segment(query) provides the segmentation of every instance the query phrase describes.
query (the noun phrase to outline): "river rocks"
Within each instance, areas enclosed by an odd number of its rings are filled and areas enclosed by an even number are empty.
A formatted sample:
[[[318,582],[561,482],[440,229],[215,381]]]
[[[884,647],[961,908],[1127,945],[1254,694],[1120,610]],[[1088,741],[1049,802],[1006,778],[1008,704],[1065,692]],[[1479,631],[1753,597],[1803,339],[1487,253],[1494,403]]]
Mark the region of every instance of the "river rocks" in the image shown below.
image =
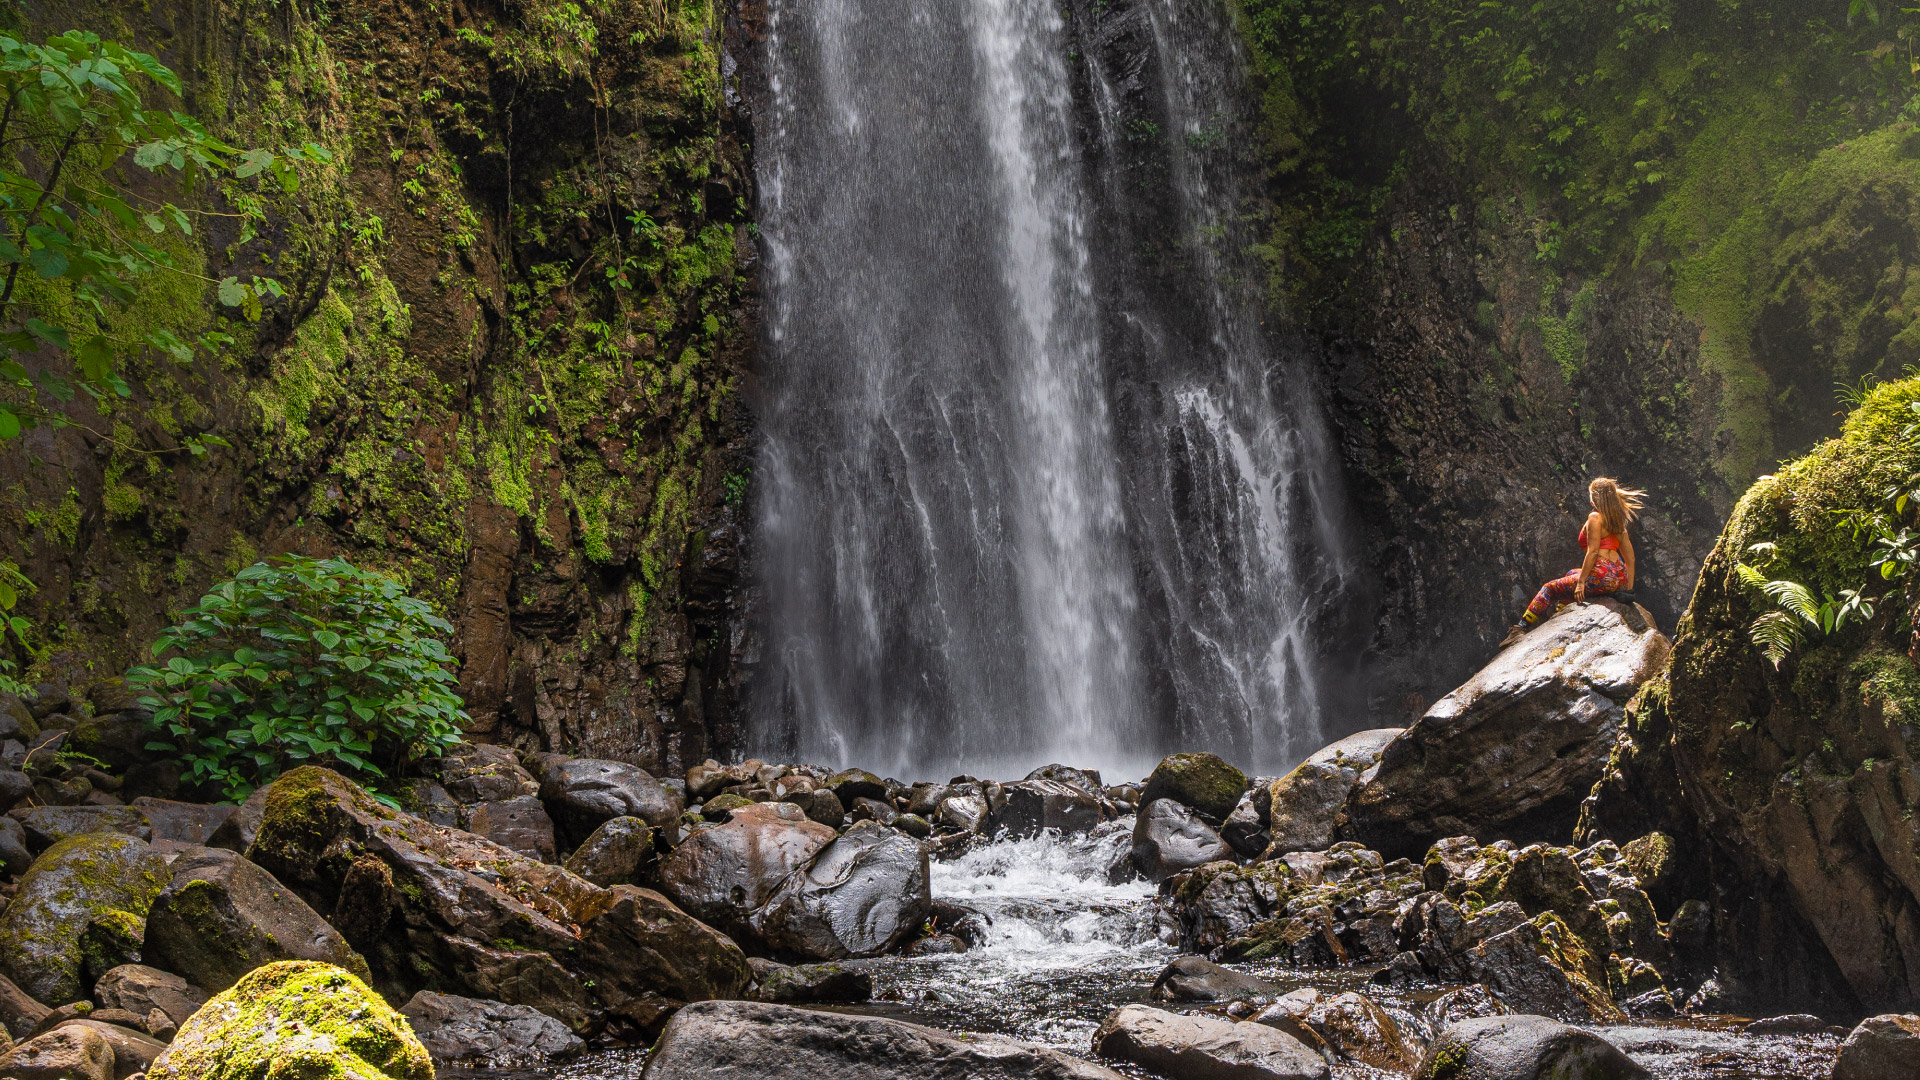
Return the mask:
[[[1385,747],[1406,729],[1384,728],[1364,731],[1346,737],[1317,751],[1267,788],[1269,846],[1265,856],[1271,860],[1292,851],[1322,851],[1334,843],[1334,818],[1363,773],[1377,764]]]
[[[1664,663],[1670,645],[1639,608],[1604,599],[1562,610],[1429,709],[1421,719],[1388,744],[1373,775],[1355,786],[1345,805],[1345,835],[1389,856],[1413,856],[1441,837],[1470,833],[1484,842],[1505,837],[1520,842],[1570,836],[1581,803],[1600,776],[1621,723],[1623,703]]]
[[[1280,996],[1273,1004],[1253,1017],[1254,1022],[1289,1030],[1279,1019],[1283,1016],[1312,1032],[1344,1061],[1395,1073],[1408,1073],[1419,1063],[1421,1046],[1407,1037],[1392,1016],[1365,995],[1349,992],[1328,996],[1312,988],[1304,988]]]
[[[180,1029],[168,1049],[147,1073],[149,1080],[239,1080],[269,1076],[352,1077],[362,1080],[435,1080],[432,1059],[405,1019],[358,979],[338,967],[310,961],[284,961],[253,970],[232,987],[213,998]]]
[[[151,839],[152,831],[146,816],[138,809],[130,806],[42,806],[9,811],[7,815],[22,824],[29,849],[41,852],[58,842],[73,836],[98,832],[115,832],[145,840]]]
[[[1230,1077],[1251,1080],[1324,1080],[1331,1075],[1327,1061],[1299,1040],[1275,1028],[1260,1024],[1241,1023],[1204,1015],[1182,1015],[1141,1005],[1128,1005],[1110,1014],[1093,1036],[1093,1050],[1101,1056],[1126,1061],[1175,1080],[1213,1080]]]
[[[463,744],[442,756],[438,763],[439,780],[449,797],[461,804],[472,805],[508,801],[539,794],[541,784],[521,764],[510,748],[490,744]]]
[[[1832,1067],[1830,1080],[1920,1080],[1920,1014],[1885,1014],[1868,1018],[1855,1027],[1842,1044]]]
[[[226,989],[251,970],[277,960],[324,961],[370,979],[365,962],[349,946],[341,934],[295,894],[246,858],[224,849],[204,848],[180,857],[174,864],[172,878],[154,900],[147,922],[146,956],[155,964],[186,977],[191,982],[215,992]]]
[[[820,850],[835,840],[834,829],[812,821],[792,803],[755,803],[732,811],[727,822],[688,835],[660,864],[659,875],[662,890],[693,917],[725,928],[739,924],[769,900],[791,873],[808,863]]]
[[[939,804],[938,819],[942,825],[968,833],[979,833],[987,823],[989,804],[985,794],[969,791],[952,793]]]
[[[62,1028],[38,1036],[13,1048],[0,1065],[0,1072],[16,1080],[116,1080],[114,1049],[99,1032],[84,1028]]]
[[[1110,815],[1102,798],[1081,788],[1052,779],[1031,779],[1002,785],[1003,802],[990,815],[986,829],[994,834],[1004,829],[1010,837],[1032,836],[1047,828],[1070,834],[1090,832]]]
[[[544,862],[554,862],[556,851],[554,825],[541,801],[532,795],[521,795],[510,799],[477,803],[467,808],[465,822],[468,831],[528,857]]]
[[[11,903],[0,916],[0,969],[25,992],[42,1001],[68,1002],[80,998],[85,988],[81,937],[97,918],[122,918],[141,922],[167,878],[166,862],[144,842],[118,833],[89,833],[62,840],[47,850],[24,876]]]
[[[540,797],[569,842],[577,844],[607,820],[622,816],[640,817],[655,829],[670,825],[684,809],[684,799],[640,768],[616,762],[574,757],[549,768],[541,778]]]
[[[636,817],[616,817],[602,824],[567,857],[565,869],[600,887],[634,883],[641,870],[653,857],[653,831],[644,820]]]
[[[824,786],[832,791],[843,804],[850,806],[858,797],[883,800],[888,798],[886,782],[873,774],[857,768],[849,768],[825,778]]]
[[[1232,812],[1249,785],[1245,775],[1212,753],[1181,753],[1164,758],[1154,769],[1141,796],[1142,807],[1160,799],[1170,799],[1194,810],[1212,822],[1223,822]]]
[[[0,975],[0,1024],[12,1039],[24,1039],[37,1030],[43,1030],[40,1023],[52,1012],[50,1008],[31,997],[6,977]]]
[[[167,1017],[176,1028],[183,1023],[209,999],[207,993],[175,974],[140,964],[129,964],[111,969],[95,983],[92,998],[104,1009],[121,1010],[136,1016],[147,1017],[156,1009]]]
[[[582,1030],[591,1025],[599,1014],[581,978],[566,969],[549,952],[477,942],[457,935],[411,930],[406,937],[409,962],[436,971],[442,984],[460,987],[470,996],[531,1007],[566,1024],[572,1030]]]
[[[1122,1080],[1118,1073],[1050,1049],[994,1035],[971,1033],[961,1035],[885,1018],[806,1010],[775,1004],[715,1001],[695,1004],[679,1011],[665,1027],[642,1073],[643,1080],[716,1080],[778,1074],[815,1080],[1075,1080]]]
[[[1045,780],[1061,783],[1100,797],[1105,791],[1099,770],[1086,770],[1056,763],[1042,766],[1033,770],[1024,778],[1028,781]]]
[[[847,817],[845,806],[834,792],[825,788],[818,788],[813,790],[791,795],[784,801],[799,807],[810,820],[837,829]]]
[[[752,996],[755,1001],[784,1004],[830,1003],[856,1003],[870,1000],[873,992],[873,976],[865,969],[842,963],[820,963],[791,966],[767,963],[755,965],[757,984]]]
[[[166,840],[193,845],[207,845],[218,830],[235,812],[238,807],[228,804],[198,804],[141,796],[132,800],[130,806],[144,817],[150,828],[152,841]]]
[[[1268,828],[1269,821],[1270,799],[1269,786],[1273,778],[1255,778],[1250,788],[1242,797],[1219,831],[1223,840],[1239,857],[1250,860],[1258,858],[1271,845],[1271,835]]]
[[[1447,1027],[1428,1047],[1415,1076],[1420,1080],[1646,1080],[1648,1072],[1600,1036],[1538,1016],[1516,1015],[1466,1020]]]
[[[1422,891],[1418,871],[1404,860],[1384,864],[1377,853],[1346,842],[1322,852],[1293,852],[1277,860],[1244,867],[1218,862],[1186,872],[1169,882],[1172,912],[1179,926],[1181,948],[1190,951],[1218,950],[1224,959],[1284,959],[1307,965],[1366,959],[1386,961],[1400,948],[1394,924],[1399,904]]]
[[[55,1032],[83,1027],[99,1035],[109,1047],[113,1056],[112,1074],[115,1080],[123,1080],[135,1074],[146,1072],[157,1058],[166,1050],[166,1044],[148,1034],[132,1016],[120,1014],[128,1023],[108,1022],[110,1010],[96,1010],[90,1017],[67,1020],[55,1028]]]
[[[1159,882],[1182,871],[1232,857],[1231,851],[1217,833],[1191,808],[1175,799],[1167,798],[1151,802],[1138,814],[1132,840],[1132,866],[1150,882]]]
[[[1180,956],[1170,963],[1156,979],[1149,993],[1157,1000],[1189,1002],[1227,1001],[1277,997],[1281,991],[1277,985],[1255,977],[1249,976],[1196,956]]]
[[[245,854],[254,842],[264,816],[268,787],[262,787],[253,792],[218,826],[206,842],[208,846],[228,849]]]
[[[652,993],[684,1001],[738,997],[752,978],[744,955],[730,938],[689,916],[657,892],[624,884],[604,891],[582,909],[578,969],[594,980],[598,994],[615,1010]]]
[[[400,1010],[437,1066],[488,1069],[539,1069],[577,1057],[585,1048],[585,1042],[559,1022],[527,1006],[422,991],[414,995]]]
[[[874,822],[858,822],[822,850],[806,868],[793,872],[749,921],[754,933],[773,950],[808,959],[843,959],[881,955],[901,943],[927,920],[932,910],[928,857],[917,841]]]

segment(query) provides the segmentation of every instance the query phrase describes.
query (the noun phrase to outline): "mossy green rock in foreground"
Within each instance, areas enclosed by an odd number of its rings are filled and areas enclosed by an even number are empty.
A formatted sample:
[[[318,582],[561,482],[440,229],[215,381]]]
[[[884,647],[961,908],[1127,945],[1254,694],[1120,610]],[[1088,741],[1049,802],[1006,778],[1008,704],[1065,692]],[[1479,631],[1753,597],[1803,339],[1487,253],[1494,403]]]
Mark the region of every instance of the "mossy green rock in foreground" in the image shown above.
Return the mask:
[[[82,937],[96,919],[120,924],[143,923],[152,902],[170,876],[165,861],[140,839],[113,833],[89,833],[62,840],[43,853],[23,878],[12,902],[0,917],[0,970],[23,990],[42,1002],[68,1003],[84,996]]]
[[[1212,753],[1181,753],[1164,758],[1151,774],[1141,798],[1141,806],[1160,798],[1171,798],[1198,811],[1216,822],[1223,820],[1230,814],[1249,786],[1246,776],[1238,769]]]
[[[428,1053],[405,1020],[360,980],[341,968],[314,961],[283,961],[258,968],[208,1002],[181,1027],[170,1046],[148,1073],[149,1080],[265,1080],[268,1076],[297,1077],[301,1080],[433,1080],[434,1070]]]

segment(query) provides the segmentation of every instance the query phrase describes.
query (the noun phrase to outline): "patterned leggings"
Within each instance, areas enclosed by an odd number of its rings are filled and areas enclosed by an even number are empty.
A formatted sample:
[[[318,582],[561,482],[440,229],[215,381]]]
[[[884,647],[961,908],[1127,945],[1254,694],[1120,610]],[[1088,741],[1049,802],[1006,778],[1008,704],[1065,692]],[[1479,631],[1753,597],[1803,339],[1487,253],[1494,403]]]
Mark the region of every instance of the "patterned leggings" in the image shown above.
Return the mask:
[[[1573,603],[1581,571],[1576,567],[1563,576],[1545,583],[1531,601],[1523,616],[1525,623],[1535,625],[1552,614],[1558,606]],[[1589,597],[1604,595],[1618,591],[1624,586],[1626,575],[1624,561],[1598,561],[1589,575],[1587,593]]]

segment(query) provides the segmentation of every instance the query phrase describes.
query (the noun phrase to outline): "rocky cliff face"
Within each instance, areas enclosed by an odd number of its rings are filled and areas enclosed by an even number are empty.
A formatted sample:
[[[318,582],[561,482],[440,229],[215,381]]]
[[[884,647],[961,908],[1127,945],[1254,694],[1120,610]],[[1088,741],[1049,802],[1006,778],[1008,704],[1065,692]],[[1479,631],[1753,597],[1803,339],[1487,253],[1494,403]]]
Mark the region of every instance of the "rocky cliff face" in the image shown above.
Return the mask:
[[[1911,478],[1920,461],[1912,430],[1920,383],[1910,379],[1878,389],[1847,421],[1844,433],[1752,488],[1709,557],[1676,640],[1667,676],[1648,685],[1634,702],[1605,776],[1586,804],[1581,836],[1625,841],[1659,828],[1676,837],[1680,871],[1662,891],[1663,914],[1692,902],[1702,948],[1710,950],[1728,991],[1757,1005],[1818,999],[1837,1012],[1911,1010],[1920,999],[1920,782],[1920,676],[1914,664],[1916,583],[1906,578],[1888,584],[1869,568],[1870,548],[1837,513],[1882,505],[1888,485]],[[1748,638],[1752,622],[1773,606],[1735,572],[1741,560],[1764,567],[1768,577],[1798,581],[1820,598],[1859,588],[1874,601],[1872,618],[1811,639],[1775,669]]]
[[[118,327],[135,340],[151,327],[228,333],[232,342],[183,369],[148,356],[131,365],[132,400],[74,413],[78,427],[42,428],[0,449],[0,556],[15,560],[40,587],[29,605],[50,647],[34,674],[58,698],[117,672],[177,609],[254,558],[281,551],[337,555],[394,572],[456,623],[464,693],[481,737],[576,747],[657,767],[683,768],[728,745],[742,501],[747,483],[742,392],[754,322],[750,187],[741,120],[730,106],[721,9],[709,0],[417,4],[362,0],[316,5],[173,0],[151,4],[30,5],[13,32],[32,36],[77,25],[160,55],[188,84],[183,107],[237,146],[316,141],[334,153],[293,195],[269,197],[261,241],[241,246],[229,218],[211,218],[179,261],[207,279],[267,272],[289,291],[251,321],[213,303],[211,286],[181,274],[155,285]],[[213,432],[232,444],[202,460],[179,450],[182,435]],[[230,211],[235,192],[201,193],[201,209]]]

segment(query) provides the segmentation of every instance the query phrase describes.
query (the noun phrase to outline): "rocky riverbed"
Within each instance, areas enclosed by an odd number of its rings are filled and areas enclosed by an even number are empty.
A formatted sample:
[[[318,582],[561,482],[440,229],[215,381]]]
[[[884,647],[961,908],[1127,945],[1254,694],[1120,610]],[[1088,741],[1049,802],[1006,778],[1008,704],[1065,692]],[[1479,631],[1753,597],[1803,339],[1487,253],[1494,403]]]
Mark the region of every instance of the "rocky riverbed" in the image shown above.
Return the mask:
[[[1250,777],[1210,752],[1174,754],[1136,782],[1058,763],[1009,781],[965,776],[916,783],[802,764],[710,761],[666,779],[621,762],[468,744],[398,792],[379,797],[326,768],[295,769],[236,808],[144,794],[164,772],[149,756],[113,771],[48,748],[103,745],[141,719],[133,710],[75,718],[11,702],[18,797],[0,824],[12,879],[0,921],[0,1021],[17,1041],[0,1072],[24,1080],[213,1080],[299,1060],[316,1074],[423,1079],[434,1070],[564,1077],[1200,1077],[1766,1078],[1909,1080],[1920,1021],[1811,997],[1797,1010],[1759,1009],[1715,948],[1720,897],[1695,893],[1682,841],[1660,831],[1614,838],[1590,825],[1588,803],[1668,646],[1642,610],[1608,601],[1565,610],[1407,728],[1366,731],[1335,742],[1282,777]]]

